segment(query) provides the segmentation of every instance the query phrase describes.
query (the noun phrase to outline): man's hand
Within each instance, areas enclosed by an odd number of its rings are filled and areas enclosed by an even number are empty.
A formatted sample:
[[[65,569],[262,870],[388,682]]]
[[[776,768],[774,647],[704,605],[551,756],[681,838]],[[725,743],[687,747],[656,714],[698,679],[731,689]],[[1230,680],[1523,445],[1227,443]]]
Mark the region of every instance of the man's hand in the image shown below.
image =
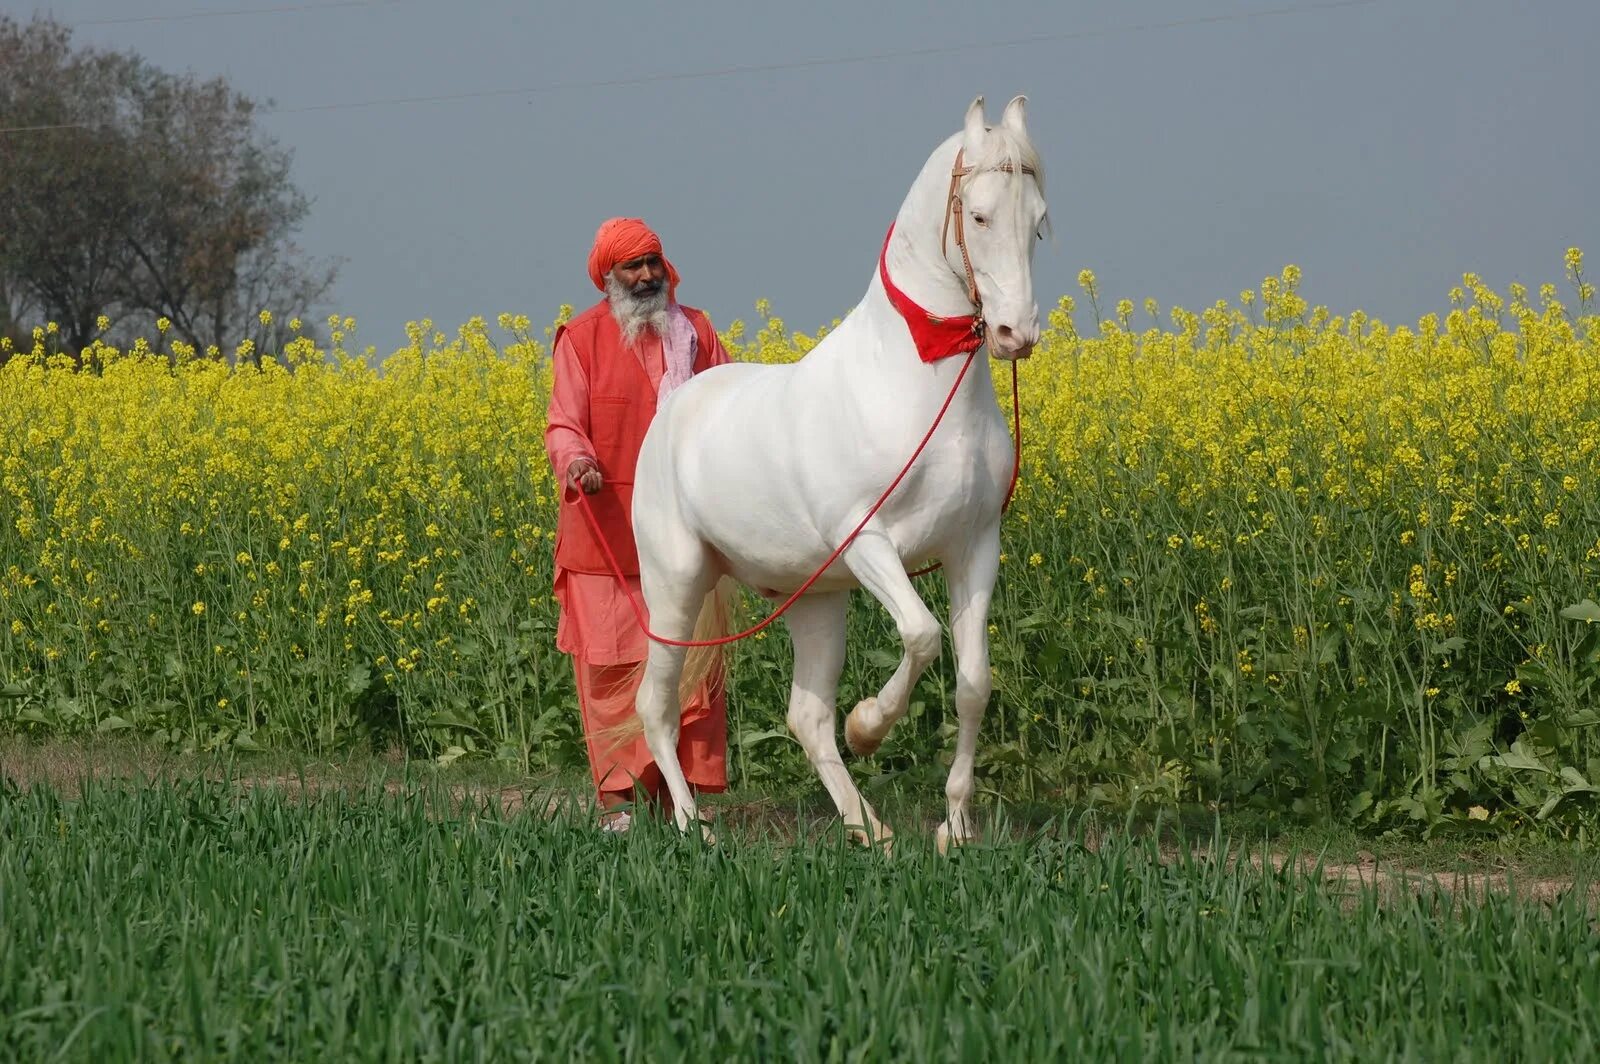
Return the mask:
[[[569,484],[580,489],[585,494],[593,495],[601,489],[603,481],[598,465],[592,458],[580,457],[571,462],[567,471],[567,480]]]

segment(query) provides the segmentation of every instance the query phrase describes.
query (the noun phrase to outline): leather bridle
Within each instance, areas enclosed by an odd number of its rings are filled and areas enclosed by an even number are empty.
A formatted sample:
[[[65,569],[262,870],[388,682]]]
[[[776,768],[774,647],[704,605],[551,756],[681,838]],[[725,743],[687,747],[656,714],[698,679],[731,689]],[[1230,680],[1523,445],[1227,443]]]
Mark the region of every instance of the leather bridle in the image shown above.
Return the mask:
[[[975,168],[963,165],[964,148],[958,150],[953,164],[941,237],[941,253],[947,255],[948,238],[953,217],[957,245],[961,252],[970,301],[975,309],[973,330],[987,342],[987,326],[964,234],[964,212],[960,189],[960,179],[973,173]],[[1000,172],[1013,173],[1018,171],[1031,176],[1036,170],[1025,164],[1015,166],[1008,162],[994,168]]]

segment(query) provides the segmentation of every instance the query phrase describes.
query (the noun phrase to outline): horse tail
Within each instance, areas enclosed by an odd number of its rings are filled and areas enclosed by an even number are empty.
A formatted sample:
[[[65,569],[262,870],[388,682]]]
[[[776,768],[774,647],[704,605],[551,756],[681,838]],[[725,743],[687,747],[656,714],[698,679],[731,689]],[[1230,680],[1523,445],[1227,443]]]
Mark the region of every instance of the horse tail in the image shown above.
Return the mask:
[[[739,604],[738,585],[731,577],[721,576],[703,599],[690,641],[701,643],[721,639],[733,631],[732,624]],[[725,683],[729,656],[725,645],[689,647],[678,685],[678,703],[680,708],[712,683]],[[635,712],[618,724],[598,730],[597,736],[612,744],[621,745],[643,734],[642,722]],[[642,661],[634,665],[628,676],[628,684],[637,692],[647,664]]]
[[[736,582],[730,577],[721,575],[705,597],[693,632],[692,641],[702,643],[722,639],[732,632],[732,619],[739,600]],[[696,646],[689,648],[678,687],[680,706],[709,683],[725,680],[728,657],[726,644],[708,646]]]

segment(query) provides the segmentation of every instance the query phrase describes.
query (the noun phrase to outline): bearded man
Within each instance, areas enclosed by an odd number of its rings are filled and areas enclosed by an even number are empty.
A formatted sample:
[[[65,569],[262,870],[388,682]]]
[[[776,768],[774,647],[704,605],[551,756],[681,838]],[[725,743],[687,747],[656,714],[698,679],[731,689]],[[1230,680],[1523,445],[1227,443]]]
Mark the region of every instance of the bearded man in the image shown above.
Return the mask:
[[[588,261],[589,277],[605,298],[558,329],[554,337],[553,380],[546,435],[547,454],[563,490],[557,525],[554,594],[560,608],[556,646],[572,658],[589,761],[606,831],[626,831],[631,816],[623,807],[638,793],[669,817],[672,801],[638,728],[630,727],[647,644],[628,597],[643,606],[631,519],[632,482],[639,449],[659,403],[694,374],[730,361],[705,312],[676,303],[678,273],[663,254],[660,238],[640,219],[612,218],[599,226]],[[724,677],[718,671],[684,705],[678,753],[688,783],[702,793],[726,789],[726,718]],[[581,491],[626,579],[619,585],[601,546],[578,508]]]

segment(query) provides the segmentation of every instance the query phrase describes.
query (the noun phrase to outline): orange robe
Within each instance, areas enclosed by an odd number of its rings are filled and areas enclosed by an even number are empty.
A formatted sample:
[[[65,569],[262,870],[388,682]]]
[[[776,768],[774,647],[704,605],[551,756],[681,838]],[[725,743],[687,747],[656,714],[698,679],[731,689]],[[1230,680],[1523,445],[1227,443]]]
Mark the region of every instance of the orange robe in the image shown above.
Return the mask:
[[[597,792],[627,792],[637,783],[655,793],[662,780],[641,734],[620,741],[612,731],[633,721],[640,665],[646,657],[648,641],[629,603],[630,594],[645,612],[638,576],[626,576],[626,591],[611,574],[574,571],[557,564],[553,591],[561,610],[556,637],[558,649],[572,656],[585,740]],[[553,355],[554,376],[546,434],[547,452],[558,481],[565,486],[566,470],[575,458],[597,456],[591,433],[590,381],[569,334],[559,337]],[[702,791],[713,792],[726,789],[726,695],[723,677],[715,676],[684,708],[677,754],[688,782]],[[667,366],[661,338],[646,330],[631,349],[589,355],[638,358],[653,390],[658,391]],[[712,331],[712,350],[700,353],[693,361],[705,367],[731,361]],[[631,535],[613,527],[611,535]]]

